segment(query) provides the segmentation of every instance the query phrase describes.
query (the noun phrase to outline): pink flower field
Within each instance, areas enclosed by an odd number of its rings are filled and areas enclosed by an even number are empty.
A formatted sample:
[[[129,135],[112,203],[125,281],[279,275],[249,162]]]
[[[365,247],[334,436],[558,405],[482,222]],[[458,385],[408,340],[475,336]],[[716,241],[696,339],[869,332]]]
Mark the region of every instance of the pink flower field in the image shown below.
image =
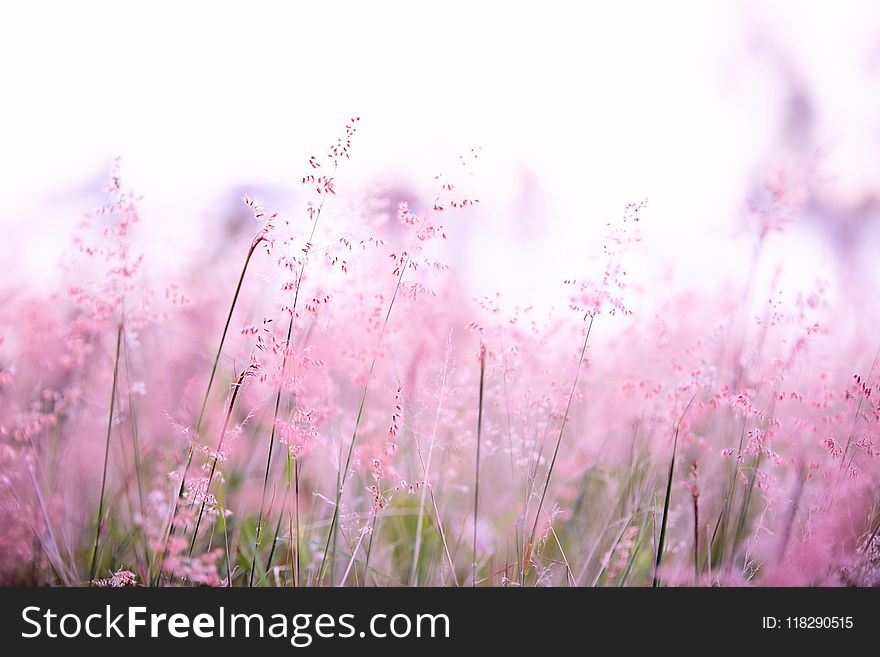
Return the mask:
[[[342,118],[336,132],[308,129],[303,152],[288,152],[288,183],[234,187],[235,204],[215,207],[212,221],[200,225],[183,209],[157,216],[150,193],[134,184],[137,155],[102,160],[104,181],[85,184],[94,208],[83,216],[78,203],[53,205],[62,223],[23,226],[8,212],[0,294],[0,584],[30,586],[419,587],[879,586],[880,582],[880,321],[876,306],[877,184],[851,185],[845,137],[817,128],[822,96],[780,63],[784,115],[777,140],[749,170],[734,200],[717,207],[730,231],[684,238],[669,218],[688,203],[627,188],[598,209],[587,200],[604,183],[576,173],[587,153],[570,152],[562,163],[577,182],[569,189],[592,228],[555,251],[541,237],[555,226],[534,188],[516,196],[524,220],[501,223],[500,184],[485,173],[484,160],[505,156],[463,139],[454,154],[420,146],[432,175],[389,173],[360,142],[374,116]],[[475,279],[485,269],[519,282],[516,290],[490,291]],[[149,225],[179,226],[178,237],[157,246]],[[694,165],[708,179],[729,174],[719,160]],[[16,256],[40,251],[42,274],[31,273]],[[778,54],[773,38],[753,49]]]

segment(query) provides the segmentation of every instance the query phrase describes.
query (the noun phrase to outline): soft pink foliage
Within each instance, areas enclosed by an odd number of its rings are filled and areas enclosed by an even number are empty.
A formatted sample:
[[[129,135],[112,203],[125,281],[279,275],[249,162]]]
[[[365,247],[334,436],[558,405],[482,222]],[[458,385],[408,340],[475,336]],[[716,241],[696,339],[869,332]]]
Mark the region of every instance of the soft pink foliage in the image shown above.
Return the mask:
[[[390,198],[381,187],[360,193],[346,191],[343,174],[359,121],[354,117],[325,155],[308,158],[296,209],[269,211],[251,195],[242,200],[253,219],[246,241],[227,236],[222,258],[190,259],[177,280],[156,283],[135,248],[140,217],[137,195],[125,188],[115,167],[107,188],[109,202],[80,227],[64,265],[65,293],[39,299],[26,290],[6,291],[0,342],[0,581],[63,584],[84,582],[97,504],[112,374],[118,366],[120,380],[109,448],[109,507],[104,518],[102,587],[155,582],[221,585],[241,582],[255,548],[253,517],[276,538],[269,583],[315,582],[339,478],[348,480],[340,499],[338,544],[359,557],[337,559],[351,582],[365,578],[358,561],[371,549],[371,583],[451,583],[471,566],[454,545],[469,545],[480,357],[486,362],[478,546],[484,583],[514,585],[529,577],[542,584],[651,583],[654,543],[676,423],[681,423],[662,579],[671,584],[880,584],[877,483],[880,476],[880,394],[869,308],[860,317],[843,316],[822,284],[800,291],[738,288],[706,295],[630,280],[626,262],[646,255],[638,227],[651,218],[645,201],[625,206],[594,261],[571,263],[571,279],[559,282],[569,306],[553,314],[498,298],[472,299],[465,282],[447,264],[446,235],[476,217],[477,200],[446,176],[437,177],[435,196],[419,200]],[[810,181],[779,170],[748,204],[757,246],[779,235],[800,213]],[[196,423],[213,355],[246,249],[256,254],[244,280],[202,426]],[[561,448],[538,524],[536,546],[525,545],[547,473],[549,454],[564,421]],[[123,328],[122,358],[113,363],[116,326]],[[264,484],[269,435],[277,440]],[[410,573],[418,548],[430,560]],[[301,552],[293,524],[311,545]],[[578,359],[587,330],[592,330],[583,362]],[[341,477],[351,439],[350,472]],[[461,160],[463,178],[475,150]],[[259,542],[265,560],[273,540]]]

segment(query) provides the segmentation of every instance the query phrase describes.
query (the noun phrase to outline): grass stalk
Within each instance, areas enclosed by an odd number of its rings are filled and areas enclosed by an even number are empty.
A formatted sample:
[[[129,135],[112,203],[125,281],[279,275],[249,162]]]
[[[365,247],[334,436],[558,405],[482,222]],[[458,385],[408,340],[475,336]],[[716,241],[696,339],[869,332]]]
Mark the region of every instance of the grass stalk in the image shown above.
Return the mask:
[[[97,523],[89,577],[89,586],[94,580],[96,575],[98,551],[103,521],[110,443],[112,432],[116,402],[119,365],[123,331],[123,323],[119,322],[117,331],[113,375],[104,454],[102,475],[102,479],[97,518]]]
[[[249,247],[234,293],[215,356],[196,424],[194,440],[199,437],[208,401],[231,322],[249,265],[257,246],[262,241],[259,235],[254,239]],[[162,567],[167,551],[167,544],[175,529],[174,525],[179,509],[179,503],[184,494],[188,473],[192,463],[194,452],[194,443],[190,442],[186,463],[182,473],[179,487],[173,503],[168,526],[167,534],[164,538],[160,552],[160,557],[157,561],[159,565],[156,577],[157,585],[162,575]]]
[[[477,429],[474,502],[473,529],[472,572],[472,587],[476,587],[477,571],[477,541],[480,473],[480,460],[483,410],[484,398],[485,361],[486,355],[485,345],[481,341],[480,350],[480,370]]]
[[[144,501],[144,492],[140,444],[137,414],[132,391],[131,371],[128,344],[123,339],[124,367],[125,365],[128,404],[131,427],[132,448],[134,453],[134,463],[139,502],[139,510],[142,518],[146,517],[146,509]],[[152,570],[152,552],[149,545],[149,539],[143,531],[144,551],[146,562],[146,576],[144,581],[148,581]]]
[[[574,396],[580,376],[581,368],[585,355],[594,320],[594,315],[590,315],[586,333],[580,355],[578,360],[576,372],[570,392],[551,460],[538,505],[535,515],[535,519],[525,551],[524,561],[531,558],[538,526],[547,492],[558,455]],[[523,571],[527,566],[523,565]]]
[[[260,508],[255,530],[254,547],[254,552],[248,586],[253,586],[253,581],[256,568],[257,552],[262,539],[263,523],[263,517],[265,509],[266,497],[277,428],[277,424],[288,358],[292,335],[295,305],[294,301],[294,308],[291,314],[289,321],[281,371],[281,377],[275,399],[273,418],[267,454]],[[297,284],[297,296],[299,287]],[[283,509],[281,515],[283,516]]]
[[[249,586],[253,586],[253,580],[257,554],[257,550],[261,540],[262,524],[272,456],[275,441],[277,421],[284,384],[289,354],[292,340],[294,321],[303,279],[310,251],[306,247],[303,263],[298,272],[287,330],[284,354],[282,360],[281,375],[274,405],[274,414],[268,449],[261,501],[261,505],[255,533],[254,555],[250,575]],[[316,212],[307,244],[312,244],[327,195],[323,194]]]
[[[663,512],[655,562],[654,567],[654,574],[652,583],[652,587],[659,587],[661,583],[659,575],[664,550],[671,499],[672,486],[673,482],[678,439],[682,422],[695,398],[695,395],[689,402],[682,414],[678,419],[675,425],[673,436],[673,445],[668,474],[664,502]]]
[[[215,453],[212,458],[212,464],[207,481],[205,495],[202,501],[193,532],[188,554],[191,556],[194,548],[207,500],[207,495],[216,470],[219,454],[222,449],[225,438],[237,398],[243,384],[244,379],[249,370],[245,367],[234,386]]]
[[[393,308],[400,289],[403,277],[410,262],[408,255],[400,269],[395,288],[386,313],[373,355],[361,396],[351,440],[349,444],[344,464],[339,474],[334,507],[319,569],[316,575],[316,582],[319,586],[325,574],[328,554],[330,552],[331,542],[335,534],[339,518],[339,509],[360,425],[363,418],[369,386],[374,371],[381,345],[390,317]]]
[[[410,586],[418,586],[418,568],[421,552],[425,514],[426,499],[430,490],[435,514],[435,518],[444,548],[453,577],[455,578],[454,566],[451,559],[445,539],[442,522],[437,511],[430,482],[430,470],[440,417],[446,393],[449,369],[449,359],[451,348],[451,333],[450,335],[445,355],[443,369],[441,377],[437,409],[429,442],[427,460],[423,457],[417,434],[413,431],[416,453],[422,472],[424,483],[421,492],[420,497],[409,582]]]

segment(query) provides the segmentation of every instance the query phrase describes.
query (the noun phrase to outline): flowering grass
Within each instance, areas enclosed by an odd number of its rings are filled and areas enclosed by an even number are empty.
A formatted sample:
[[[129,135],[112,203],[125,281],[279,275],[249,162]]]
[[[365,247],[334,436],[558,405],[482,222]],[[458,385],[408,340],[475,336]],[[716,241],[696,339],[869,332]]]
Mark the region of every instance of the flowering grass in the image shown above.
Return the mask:
[[[359,123],[355,117],[324,156],[308,158],[296,207],[270,212],[250,195],[243,200],[254,221],[245,232],[205,237],[225,242],[220,258],[188,261],[179,281],[158,282],[137,250],[138,199],[115,170],[106,189],[110,200],[78,228],[64,261],[64,287],[45,299],[27,290],[6,291],[0,334],[0,575],[3,584],[86,586],[551,586],[880,585],[880,483],[876,354],[869,311],[856,318],[822,288],[791,293],[750,275],[744,290],[670,292],[658,283],[631,280],[625,265],[651,249],[639,236],[645,203],[626,205],[595,258],[571,264],[573,278],[560,283],[561,310],[541,311],[513,300],[473,299],[462,276],[445,264],[447,232],[478,219],[477,200],[467,191],[474,152],[461,159],[460,180],[437,177],[437,194],[423,201],[396,199],[387,189],[345,190],[345,167]],[[780,218],[764,208],[750,268],[754,273]],[[794,213],[782,189],[773,189],[786,220]]]

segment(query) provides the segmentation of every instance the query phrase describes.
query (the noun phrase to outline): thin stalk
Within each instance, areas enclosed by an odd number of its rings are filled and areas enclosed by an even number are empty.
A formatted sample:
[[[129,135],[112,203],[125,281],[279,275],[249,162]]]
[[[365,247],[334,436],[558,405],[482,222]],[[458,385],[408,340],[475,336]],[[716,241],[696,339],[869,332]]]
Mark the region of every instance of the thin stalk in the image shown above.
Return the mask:
[[[699,577],[699,495],[693,495],[694,527],[693,561],[694,569],[694,581],[695,587],[698,583]]]
[[[213,382],[215,378],[219,362],[228,332],[231,321],[249,264],[257,246],[262,241],[259,237],[254,240],[249,248],[234,294],[221,336],[217,351],[215,355],[210,376],[202,402],[196,428],[197,436],[201,427]]]
[[[377,505],[373,510],[370,521],[370,525],[369,536],[364,561],[364,578],[360,586],[365,587],[369,576],[369,565],[374,539],[377,532],[377,524],[379,512],[378,501]],[[355,561],[357,553],[365,533],[362,533],[355,547],[352,551],[351,559],[341,580],[339,586],[343,586],[352,567]],[[357,577],[357,571],[354,576]]]
[[[274,412],[266,463],[260,509],[255,532],[254,547],[254,552],[248,586],[252,588],[255,571],[258,548],[261,542],[263,518],[273,450],[275,442],[277,423],[281,400],[293,327],[293,323],[296,301],[294,301],[294,308],[291,313],[288,327],[284,353],[282,360],[281,377],[275,399]],[[298,297],[299,286],[298,284],[296,294]]]
[[[652,587],[659,587],[660,583],[659,572],[663,556],[671,498],[671,494],[675,464],[677,445],[681,424],[695,398],[693,396],[675,425],[673,441],[673,446],[668,475],[661,526],[657,549]]]
[[[356,420],[344,465],[339,477],[334,508],[327,537],[324,548],[321,564],[316,577],[316,581],[319,585],[324,576],[328,554],[331,546],[331,540],[335,534],[338,521],[340,504],[360,426],[363,416],[369,384],[373,374],[381,345],[395,301],[399,292],[404,274],[410,262],[409,255],[400,270],[395,288],[387,310],[361,396]]]
[[[145,517],[145,509],[142,476],[141,458],[136,408],[131,390],[131,371],[128,345],[123,340],[124,360],[128,390],[128,404],[131,423],[135,470],[138,490],[139,503],[141,518]],[[144,533],[144,549],[146,562],[146,576],[145,581],[149,580],[152,567],[151,551],[148,537]]]
[[[510,400],[508,391],[507,368],[507,355],[504,340],[504,334],[502,330],[501,338],[502,356],[502,381],[505,400],[506,418],[506,426],[510,459],[511,477],[511,487],[515,490],[516,478],[516,466],[512,433],[511,428],[511,417]],[[518,552],[519,546],[516,547]]]
[[[105,445],[101,490],[99,501],[96,532],[91,562],[89,581],[90,586],[95,578],[97,566],[97,557],[103,521],[109,452],[116,401],[119,364],[123,330],[123,325],[121,321],[118,326],[116,344],[113,375]]]
[[[268,450],[261,502],[260,513],[258,517],[255,535],[254,554],[254,560],[252,564],[249,586],[253,586],[254,569],[256,562],[257,549],[261,540],[262,522],[273,449],[275,440],[277,422],[291,342],[295,315],[305,269],[309,256],[310,250],[306,248],[303,263],[298,272],[288,326],[284,352],[282,360],[281,377],[276,395],[273,420]],[[307,244],[312,245],[316,230],[327,195],[324,193],[316,211],[309,238]]]
[[[783,563],[787,550],[796,518],[805,482],[805,477],[803,473],[803,466],[801,466],[799,475],[797,480],[795,493],[786,516],[785,527],[781,541],[777,558],[778,562]]]
[[[205,497],[202,502],[194,529],[189,549],[189,555],[191,556],[194,548],[204,510],[206,505],[208,492],[216,470],[219,452],[221,451],[238,394],[242,386],[244,378],[249,371],[246,367],[240,375],[233,391],[227,410],[223,426],[216,450],[212,460],[212,464],[206,486]]]
[[[626,566],[618,581],[618,587],[624,587],[628,581],[641,549],[642,544],[647,533],[650,517],[646,514],[645,518],[639,531],[638,539],[635,546],[632,550]]]
[[[624,493],[621,492],[615,505],[609,507],[608,511],[601,524],[597,537],[585,559],[577,578],[577,582],[583,582],[583,586],[587,586],[587,573],[599,548],[603,541],[605,535],[611,524],[611,519],[624,498]],[[595,578],[597,581],[603,572],[605,567],[600,560],[598,573]]]
[[[336,580],[336,571],[337,561],[336,557],[338,554],[337,550],[338,538],[341,528],[333,535],[331,552],[333,559],[330,564],[330,581],[333,582]],[[341,468],[337,468],[336,477],[336,484],[337,490],[342,488],[342,480],[343,474]],[[341,465],[342,461],[343,448],[340,442],[336,463]],[[332,532],[332,521],[330,526]],[[324,563],[322,559],[322,565]]]
[[[280,532],[281,523],[282,523],[284,515],[283,508],[278,517],[275,528],[272,546],[271,546],[267,562],[265,568],[266,574],[271,570],[271,566],[275,551],[277,547],[278,539]],[[289,494],[289,485],[287,491]]]
[[[842,454],[840,469],[841,472],[851,463],[855,456],[855,451],[847,464],[847,456],[854,440],[855,432],[865,395],[860,392],[858,405],[854,414],[852,425],[845,448]],[[870,369],[868,375],[865,380],[865,384],[869,384],[878,361],[880,357],[880,348],[876,353]]]
[[[351,557],[340,581],[338,585],[340,587],[344,586],[356,560],[357,554],[363,541],[364,537],[367,532],[361,532],[357,542],[352,549]],[[374,524],[376,515],[377,514],[373,513],[371,523]],[[366,571],[365,573],[365,582],[366,580]]]
[[[231,565],[229,555],[229,546],[228,525],[226,516],[222,516],[223,525],[226,557],[227,587],[232,587]]]
[[[300,565],[301,561],[300,528],[300,512],[299,505],[300,483],[300,468],[298,459],[293,459],[294,473],[294,495],[295,539],[293,542],[294,548],[294,565],[295,585],[298,586],[301,581]],[[291,527],[291,533],[294,527]]]
[[[481,344],[480,355],[480,370],[479,393],[476,452],[475,481],[473,527],[472,572],[472,587],[476,587],[477,565],[477,541],[479,494],[480,474],[480,460],[484,389],[485,361],[486,354],[485,345]]]
[[[523,525],[523,540],[527,529],[526,523],[530,513],[531,501],[535,493],[538,470],[546,441],[550,423],[552,419],[552,412],[550,410],[539,442],[536,431],[535,436],[535,444],[528,462],[528,467],[523,489],[523,510],[520,520]],[[523,552],[520,564],[520,584],[525,583],[525,577],[528,572],[531,559],[531,541],[528,546],[523,543]]]
[[[748,517],[752,495],[754,490],[758,472],[762,461],[763,453],[758,453],[755,458],[754,463],[749,478],[748,485],[743,494],[743,498],[740,509],[736,532],[734,536],[733,551],[742,542],[743,534]],[[731,569],[733,565],[733,559],[731,559]]]
[[[571,407],[581,370],[594,320],[594,316],[590,314],[590,318],[572,386],[570,392],[552,457],[536,513],[528,544],[525,551],[526,556],[531,555],[543,506],[561,444]],[[525,563],[522,568],[525,569]]]
[[[709,552],[718,551],[717,555],[719,564],[723,559],[726,548],[727,530],[733,505],[740,468],[739,465],[742,454],[746,429],[746,423],[744,420],[735,462],[732,469],[726,497],[711,537],[708,547]]]
[[[424,485],[421,492],[410,578],[410,586],[416,586],[418,582],[418,566],[422,543],[422,535],[424,523],[426,498],[430,489],[438,527],[452,574],[455,579],[454,566],[448,551],[441,521],[434,502],[429,476],[434,446],[442,408],[445,396],[449,367],[449,357],[451,349],[451,332],[447,346],[440,386],[437,410],[434,421],[428,450],[427,461],[423,458],[418,439],[417,433],[413,430],[413,438],[416,444],[416,453],[424,476]]]
[[[49,561],[63,585],[69,585],[73,579],[63,558],[57,541],[53,532],[45,502],[41,493],[31,464],[26,462],[26,466],[37,500],[48,537],[48,545],[46,545],[41,533],[25,514],[25,519],[42,547],[46,551]],[[7,483],[7,488],[20,507],[24,506],[21,502],[15,488]],[[4,477],[5,482],[10,482],[8,478]]]
[[[459,583],[456,575],[454,563],[449,548],[439,510],[433,490],[433,487],[430,482],[428,476],[433,446],[433,439],[429,448],[428,460],[427,465],[422,457],[420,448],[417,443],[418,456],[422,470],[425,475],[425,486],[428,490],[431,501],[438,532],[450,572],[456,587],[458,587]]]
[[[871,548],[875,540],[880,532],[880,523],[877,523],[874,528],[867,540],[860,548],[864,554],[868,555]],[[870,522],[873,524],[873,516]]]
[[[597,587],[604,577],[617,549],[631,524],[634,514],[634,510],[626,518],[611,544],[607,554],[607,558],[602,560],[600,567],[590,585],[593,588]]]
[[[259,236],[253,240],[249,248],[239,277],[214,359],[208,382],[201,406],[195,430],[196,437],[200,434],[202,424],[211,390],[231,321],[249,264],[258,244],[263,240]],[[168,539],[174,534],[174,523],[179,510],[179,502],[184,493],[189,469],[192,463],[194,452],[194,445],[191,441],[188,453],[187,460],[182,473],[180,485],[174,500],[168,528],[168,534],[164,539],[160,553],[159,568],[156,578],[157,583],[161,579],[162,568],[167,550]]]

